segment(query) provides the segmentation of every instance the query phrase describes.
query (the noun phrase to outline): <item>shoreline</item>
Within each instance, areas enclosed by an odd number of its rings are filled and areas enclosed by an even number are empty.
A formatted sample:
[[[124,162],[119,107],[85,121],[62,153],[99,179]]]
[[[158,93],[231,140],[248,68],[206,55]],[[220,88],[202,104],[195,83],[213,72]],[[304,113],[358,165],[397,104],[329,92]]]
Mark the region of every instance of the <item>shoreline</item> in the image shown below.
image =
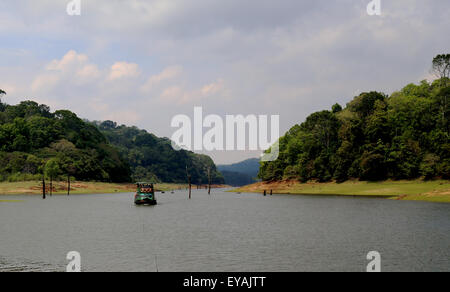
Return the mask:
[[[92,194],[132,193],[136,192],[136,185],[132,183],[114,183],[90,182],[72,181],[71,186],[70,195]],[[2,197],[20,195],[42,195],[42,182],[29,181],[27,182],[0,182],[0,198]],[[166,192],[174,190],[183,190],[188,188],[188,184],[162,183],[155,183],[157,193],[158,192]],[[67,195],[67,182],[55,182],[53,184],[53,195]],[[50,183],[46,181],[47,196],[49,195],[50,187]],[[226,188],[226,185],[212,185],[212,188]],[[193,190],[197,189],[197,185],[192,185]]]
[[[450,181],[446,180],[426,181],[418,180],[406,181],[408,180],[398,181],[368,182],[354,181],[349,181],[339,184],[334,182],[328,183],[317,183],[315,182],[301,183],[296,180],[283,180],[285,181],[267,182],[260,182],[231,190],[230,192],[251,193],[263,193],[265,190],[269,196],[272,189],[273,194],[296,195],[321,196],[357,197],[382,198],[396,200],[421,201],[433,202],[450,203]]]

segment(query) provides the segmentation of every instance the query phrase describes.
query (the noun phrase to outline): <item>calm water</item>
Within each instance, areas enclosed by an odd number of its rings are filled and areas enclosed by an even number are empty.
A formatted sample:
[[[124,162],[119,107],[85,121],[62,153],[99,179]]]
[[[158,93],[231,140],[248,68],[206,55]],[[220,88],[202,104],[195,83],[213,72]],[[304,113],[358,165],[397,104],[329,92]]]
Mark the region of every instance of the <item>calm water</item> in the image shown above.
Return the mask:
[[[365,271],[367,252],[374,250],[382,254],[382,270],[387,271],[450,271],[450,205],[433,203],[393,201],[381,199],[296,196],[264,196],[253,194],[234,194],[216,190],[209,197],[205,191],[194,191],[192,200],[188,201],[186,192],[167,193],[158,195],[159,205],[154,207],[137,207],[132,204],[133,194],[55,196],[44,201],[38,197],[22,196],[7,197],[8,200],[23,200],[15,203],[0,203],[0,271],[64,271],[67,264],[65,257],[69,251],[81,252],[82,270],[87,271],[156,271],[156,266],[162,271]]]

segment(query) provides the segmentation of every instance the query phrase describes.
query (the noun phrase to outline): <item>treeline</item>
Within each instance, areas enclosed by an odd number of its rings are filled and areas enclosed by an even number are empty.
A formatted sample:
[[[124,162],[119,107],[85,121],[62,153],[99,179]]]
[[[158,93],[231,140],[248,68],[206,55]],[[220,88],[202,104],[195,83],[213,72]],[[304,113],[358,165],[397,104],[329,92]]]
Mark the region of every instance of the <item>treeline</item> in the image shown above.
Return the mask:
[[[39,179],[47,172],[54,178],[61,176],[71,176],[81,180],[89,180],[123,182],[130,181],[130,170],[127,162],[122,159],[115,148],[109,145],[105,137],[99,132],[97,128],[84,122],[73,113],[65,110],[58,111],[51,113],[49,107],[32,101],[25,101],[15,106],[5,104],[0,101],[0,180],[17,181]]]
[[[197,154],[186,150],[176,151],[172,148],[170,139],[164,138],[159,138],[154,135],[135,127],[128,127],[124,125],[119,126],[114,122],[108,121],[94,123],[111,144],[119,150],[121,157],[129,163],[131,168],[132,177],[134,181],[148,181],[161,182],[182,183],[186,182],[187,177],[186,166],[192,178],[192,183],[197,184],[208,184],[207,168],[211,169],[211,175],[212,183],[217,184],[224,184],[224,179],[221,173],[217,171],[214,162],[209,156]]]
[[[223,183],[223,176],[219,173],[210,157],[185,151],[176,151],[171,148],[171,142],[167,139],[162,139],[137,128],[122,126],[118,127],[115,123],[108,121],[97,125],[82,120],[73,113],[67,110],[61,110],[51,113],[49,107],[32,101],[25,101],[13,106],[3,103],[0,98],[0,181],[17,181],[40,180],[45,176],[49,180],[72,178],[85,181],[128,182],[146,180],[157,182],[178,182],[183,183],[187,181],[186,166],[192,177],[192,183],[207,183],[207,168],[212,170],[213,183]],[[7,93],[0,89],[0,97]]]
[[[390,179],[412,179],[422,177],[426,179],[439,178],[450,179],[449,103],[450,83],[448,76],[450,55],[442,55],[435,58],[434,65],[438,57],[444,57],[441,78],[431,83],[423,81],[418,85],[410,84],[390,96],[377,92],[364,93],[354,98],[344,109],[337,103],[332,109],[314,113],[308,117],[304,123],[292,127],[284,137],[280,138],[280,155],[278,160],[261,164],[259,177],[265,181],[288,179],[298,179],[304,182],[311,180],[323,182],[334,180],[341,182],[352,178],[371,181]]]

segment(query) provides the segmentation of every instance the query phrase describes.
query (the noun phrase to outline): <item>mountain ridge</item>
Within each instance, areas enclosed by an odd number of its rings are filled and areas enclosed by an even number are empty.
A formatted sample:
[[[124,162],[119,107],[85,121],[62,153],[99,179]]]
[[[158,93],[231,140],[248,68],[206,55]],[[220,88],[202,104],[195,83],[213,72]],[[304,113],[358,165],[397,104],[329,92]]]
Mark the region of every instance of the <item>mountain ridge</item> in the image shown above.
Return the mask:
[[[226,184],[234,186],[241,186],[251,184],[257,182],[257,176],[259,171],[260,163],[260,159],[256,158],[250,158],[237,163],[232,164],[228,165],[218,165],[217,167],[219,171],[223,174]]]

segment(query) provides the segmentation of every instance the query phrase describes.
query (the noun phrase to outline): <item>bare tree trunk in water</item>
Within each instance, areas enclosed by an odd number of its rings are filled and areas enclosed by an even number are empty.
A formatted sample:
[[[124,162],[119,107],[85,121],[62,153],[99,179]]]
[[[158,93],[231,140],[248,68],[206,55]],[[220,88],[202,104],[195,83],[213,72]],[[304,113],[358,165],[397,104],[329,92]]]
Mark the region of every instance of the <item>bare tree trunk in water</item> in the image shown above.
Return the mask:
[[[68,181],[67,194],[69,197],[70,193],[70,175],[68,175]]]
[[[44,177],[42,181],[43,185],[43,190],[42,188],[43,195],[43,199],[46,199],[46,188],[45,183],[45,179]]]
[[[209,167],[208,172],[208,194],[211,195],[211,170]]]
[[[191,176],[188,171],[188,167],[186,165],[186,171],[188,180],[189,188],[189,199],[191,199],[191,191],[192,187],[191,182]]]
[[[189,199],[191,199],[191,192],[192,188],[191,181],[191,176],[188,176],[189,191]]]

